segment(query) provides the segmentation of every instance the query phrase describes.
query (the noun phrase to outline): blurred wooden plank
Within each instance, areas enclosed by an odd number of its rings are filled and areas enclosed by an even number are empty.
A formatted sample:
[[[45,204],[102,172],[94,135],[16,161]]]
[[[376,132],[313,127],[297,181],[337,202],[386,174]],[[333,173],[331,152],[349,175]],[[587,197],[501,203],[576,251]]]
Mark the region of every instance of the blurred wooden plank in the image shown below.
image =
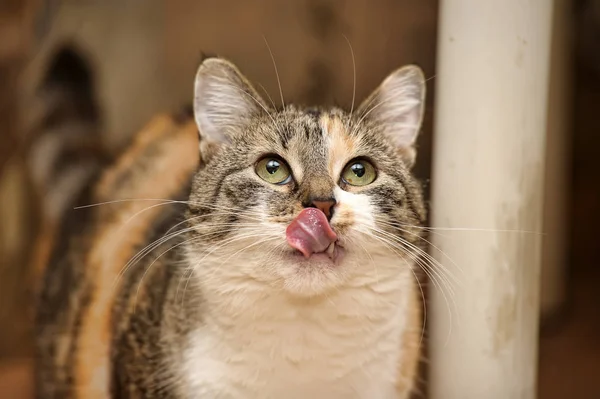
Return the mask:
[[[0,4],[0,193],[1,200],[0,218],[3,222],[0,234],[0,325],[11,327],[0,329],[0,357],[19,356],[30,353],[28,300],[26,256],[25,245],[31,237],[30,211],[24,167],[18,156],[21,145],[18,115],[18,77],[28,58],[33,43],[35,15],[41,2],[34,0],[2,0]],[[0,383],[0,392],[5,392]]]
[[[2,0],[0,4],[0,120],[2,124],[0,131],[0,138],[3,142],[0,146],[0,176],[8,159],[18,146],[17,132],[18,124],[16,117],[17,77],[26,60],[32,41],[34,19],[39,0]]]
[[[3,398],[20,399],[27,399],[35,397],[33,389],[34,385],[33,374],[33,361],[29,359],[19,359],[10,361],[0,362],[0,391]]]

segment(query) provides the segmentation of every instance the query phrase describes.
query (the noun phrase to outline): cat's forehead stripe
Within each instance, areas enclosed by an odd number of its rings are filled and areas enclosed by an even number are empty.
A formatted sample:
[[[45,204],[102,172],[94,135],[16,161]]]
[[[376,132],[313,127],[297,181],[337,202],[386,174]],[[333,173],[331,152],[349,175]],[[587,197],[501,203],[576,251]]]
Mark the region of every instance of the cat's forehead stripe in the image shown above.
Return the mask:
[[[328,165],[329,173],[334,177],[339,175],[346,161],[350,158],[354,156],[356,149],[356,144],[354,139],[350,136],[347,124],[343,122],[339,116],[330,114],[323,114],[320,119],[320,126],[328,147]]]

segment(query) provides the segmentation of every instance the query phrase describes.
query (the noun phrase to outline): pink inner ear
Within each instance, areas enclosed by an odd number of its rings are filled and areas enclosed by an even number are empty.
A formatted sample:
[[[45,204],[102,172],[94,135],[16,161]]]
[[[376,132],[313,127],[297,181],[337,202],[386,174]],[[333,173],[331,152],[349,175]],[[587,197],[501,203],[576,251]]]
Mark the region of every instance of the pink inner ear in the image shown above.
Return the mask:
[[[286,237],[289,245],[293,248],[301,252],[306,258],[310,257],[313,253],[324,252],[329,246],[329,245],[337,240],[337,236],[330,226],[326,216],[322,211],[316,208],[306,208],[290,223],[286,230]]]

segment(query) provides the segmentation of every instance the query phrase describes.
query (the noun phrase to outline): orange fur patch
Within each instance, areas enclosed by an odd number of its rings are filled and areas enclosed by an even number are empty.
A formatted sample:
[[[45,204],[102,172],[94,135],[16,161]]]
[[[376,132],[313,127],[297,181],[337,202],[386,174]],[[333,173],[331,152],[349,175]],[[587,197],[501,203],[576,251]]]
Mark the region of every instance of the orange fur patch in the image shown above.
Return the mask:
[[[418,295],[418,289],[416,279],[410,282],[410,295],[408,305],[408,322],[404,333],[401,340],[401,359],[398,371],[398,380],[396,387],[398,393],[407,393],[412,392],[417,375],[420,356],[420,351],[422,332],[422,303]]]
[[[353,157],[356,150],[356,144],[352,138],[348,134],[347,126],[338,118],[327,115],[323,115],[320,122],[321,126],[327,137],[329,142],[328,152],[329,150],[328,168],[330,175],[334,178],[339,175],[346,162]]]
[[[142,130],[135,136],[133,141],[127,151],[121,155],[114,166],[106,172],[96,188],[96,197],[109,199],[114,193],[114,186],[119,177],[126,173],[139,158],[142,152],[153,142],[163,137],[175,134],[174,132],[179,128],[169,116],[165,115],[161,115],[156,117]]]
[[[40,230],[36,239],[34,246],[30,270],[30,280],[36,297],[39,293],[43,282],[43,277],[55,243],[55,238],[58,231],[57,225],[42,215]]]
[[[116,283],[117,276],[134,254],[135,244],[141,244],[145,238],[149,227],[161,210],[160,206],[150,207],[153,203],[146,201],[128,201],[118,205],[119,209],[112,209],[109,221],[99,228],[98,232],[92,241],[94,244],[84,266],[89,274],[87,280],[95,284],[92,288],[90,305],[83,314],[75,367],[75,385],[77,389],[77,397],[89,399],[110,397],[110,349],[111,321],[114,299],[120,289]],[[113,168],[108,171],[98,187],[97,195],[104,199],[126,199],[139,198],[168,199],[179,193],[198,164],[198,140],[195,125],[191,123],[183,127],[175,125],[170,118],[158,117],[137,138],[132,145],[131,149],[124,154]],[[132,178],[132,183],[114,190],[115,182],[135,164],[147,146],[152,144],[160,140],[159,153],[153,161],[149,170],[143,170],[143,175]]]

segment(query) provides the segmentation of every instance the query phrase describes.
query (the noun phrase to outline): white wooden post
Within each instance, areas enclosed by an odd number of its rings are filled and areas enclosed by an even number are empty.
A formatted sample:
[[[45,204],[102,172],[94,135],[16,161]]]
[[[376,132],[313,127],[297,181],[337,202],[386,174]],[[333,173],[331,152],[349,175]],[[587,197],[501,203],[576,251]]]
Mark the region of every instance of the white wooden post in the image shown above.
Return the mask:
[[[553,0],[440,0],[432,188],[432,223],[433,227],[480,229],[468,231],[438,230],[431,237],[436,248],[435,257],[461,282],[453,285],[454,293],[433,287],[430,310],[430,398],[437,399],[533,399],[536,393],[542,219],[551,25]],[[450,313],[445,299],[450,300]]]

